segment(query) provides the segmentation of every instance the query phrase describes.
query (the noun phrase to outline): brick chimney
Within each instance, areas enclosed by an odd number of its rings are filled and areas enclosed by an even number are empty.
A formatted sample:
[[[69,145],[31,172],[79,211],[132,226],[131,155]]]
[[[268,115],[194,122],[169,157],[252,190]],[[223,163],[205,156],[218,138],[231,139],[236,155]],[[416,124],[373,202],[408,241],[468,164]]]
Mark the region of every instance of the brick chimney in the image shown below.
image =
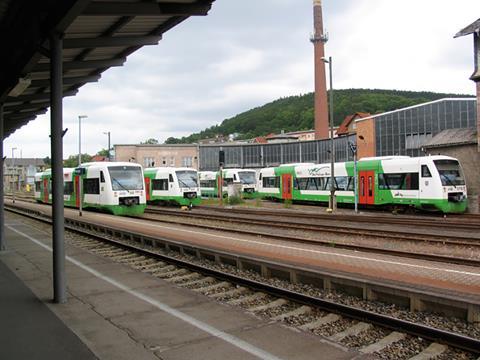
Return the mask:
[[[315,84],[314,105],[314,117],[315,139],[324,139],[329,138],[328,103],[327,100],[326,77],[325,64],[322,59],[325,55],[324,46],[328,39],[328,34],[324,34],[323,24],[321,0],[313,0],[314,28],[314,32],[311,37],[311,41],[314,45]]]

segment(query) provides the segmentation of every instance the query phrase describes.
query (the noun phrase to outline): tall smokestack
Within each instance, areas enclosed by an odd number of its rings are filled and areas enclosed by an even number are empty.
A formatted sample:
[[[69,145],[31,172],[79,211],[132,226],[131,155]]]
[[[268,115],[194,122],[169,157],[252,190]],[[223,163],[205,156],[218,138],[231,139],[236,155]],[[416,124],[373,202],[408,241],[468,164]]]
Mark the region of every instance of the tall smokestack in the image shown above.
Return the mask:
[[[325,64],[322,59],[325,56],[324,45],[328,40],[328,34],[324,34],[323,24],[321,0],[313,0],[314,26],[314,32],[310,40],[314,45],[315,80],[314,112],[315,139],[324,139],[329,138],[328,105],[327,98],[326,79]]]

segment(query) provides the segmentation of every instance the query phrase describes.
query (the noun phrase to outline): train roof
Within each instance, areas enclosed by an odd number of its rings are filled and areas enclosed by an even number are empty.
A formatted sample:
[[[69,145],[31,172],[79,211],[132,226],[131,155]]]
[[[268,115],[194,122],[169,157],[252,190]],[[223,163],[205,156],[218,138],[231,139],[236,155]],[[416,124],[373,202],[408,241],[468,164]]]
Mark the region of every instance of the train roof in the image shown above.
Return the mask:
[[[195,168],[187,167],[155,167],[151,168],[145,168],[144,171],[160,171],[158,170],[167,171],[191,171],[198,172]]]
[[[88,163],[83,163],[79,166],[82,167],[104,167],[123,166],[137,166],[141,167],[141,165],[137,163],[129,162],[86,162]]]

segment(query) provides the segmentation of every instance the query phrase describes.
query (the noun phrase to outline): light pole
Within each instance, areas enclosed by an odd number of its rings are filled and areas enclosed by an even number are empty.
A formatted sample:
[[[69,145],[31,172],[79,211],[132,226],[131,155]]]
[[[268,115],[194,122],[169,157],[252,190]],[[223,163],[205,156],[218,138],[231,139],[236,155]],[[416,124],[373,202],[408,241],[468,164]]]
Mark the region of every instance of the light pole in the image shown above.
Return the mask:
[[[79,207],[79,216],[82,216],[82,174],[79,174],[78,187]],[[80,115],[78,116],[79,122],[79,144],[78,163],[79,168],[81,165],[81,119],[84,118],[88,118],[88,116],[86,115]]]
[[[79,124],[79,144],[78,161],[78,166],[81,166],[81,122],[82,118],[88,118],[88,116],[86,115],[80,115],[78,116]]]
[[[354,203],[355,213],[358,213],[358,192],[357,185],[358,181],[357,174],[357,145],[352,142],[348,141],[349,145],[351,151],[352,151],[354,158]]]
[[[332,212],[336,210],[335,189],[335,177],[334,170],[335,158],[334,135],[333,109],[333,92],[332,69],[332,58],[331,55],[328,59],[324,57],[322,59],[324,62],[329,64],[329,71],[330,93],[329,109],[330,117],[329,115],[330,137],[331,164],[330,192],[329,205],[328,211]]]
[[[110,141],[110,131],[106,132],[103,132],[103,134],[108,135],[108,151],[107,155],[108,153],[107,157],[108,155],[108,160],[110,163],[110,146],[111,148]]]
[[[14,152],[17,148],[16,147],[12,147],[11,152],[12,150],[12,192],[13,196],[12,198],[12,202],[15,203],[15,180],[14,174],[15,168],[14,161],[15,163]]]

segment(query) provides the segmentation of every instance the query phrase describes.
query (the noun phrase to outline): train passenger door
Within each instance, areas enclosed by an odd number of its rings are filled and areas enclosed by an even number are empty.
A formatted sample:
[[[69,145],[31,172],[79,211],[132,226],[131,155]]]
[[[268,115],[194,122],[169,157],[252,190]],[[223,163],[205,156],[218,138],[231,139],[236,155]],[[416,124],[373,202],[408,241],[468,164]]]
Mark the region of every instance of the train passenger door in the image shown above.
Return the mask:
[[[282,198],[285,199],[292,199],[292,175],[290,174],[282,174]]]
[[[150,178],[148,177],[143,178],[145,179],[145,186],[146,200],[149,201],[150,199]]]
[[[47,179],[43,179],[43,192],[44,202],[47,203],[48,203],[49,199],[49,188],[48,184],[49,180]]]
[[[75,191],[76,196],[75,197],[75,206],[79,208],[80,206],[80,176],[78,175],[74,177],[74,181]]]
[[[360,171],[359,174],[359,185],[358,183],[359,188],[358,190],[359,194],[358,196],[360,204],[374,204],[375,202],[374,198],[375,192],[375,171]]]

